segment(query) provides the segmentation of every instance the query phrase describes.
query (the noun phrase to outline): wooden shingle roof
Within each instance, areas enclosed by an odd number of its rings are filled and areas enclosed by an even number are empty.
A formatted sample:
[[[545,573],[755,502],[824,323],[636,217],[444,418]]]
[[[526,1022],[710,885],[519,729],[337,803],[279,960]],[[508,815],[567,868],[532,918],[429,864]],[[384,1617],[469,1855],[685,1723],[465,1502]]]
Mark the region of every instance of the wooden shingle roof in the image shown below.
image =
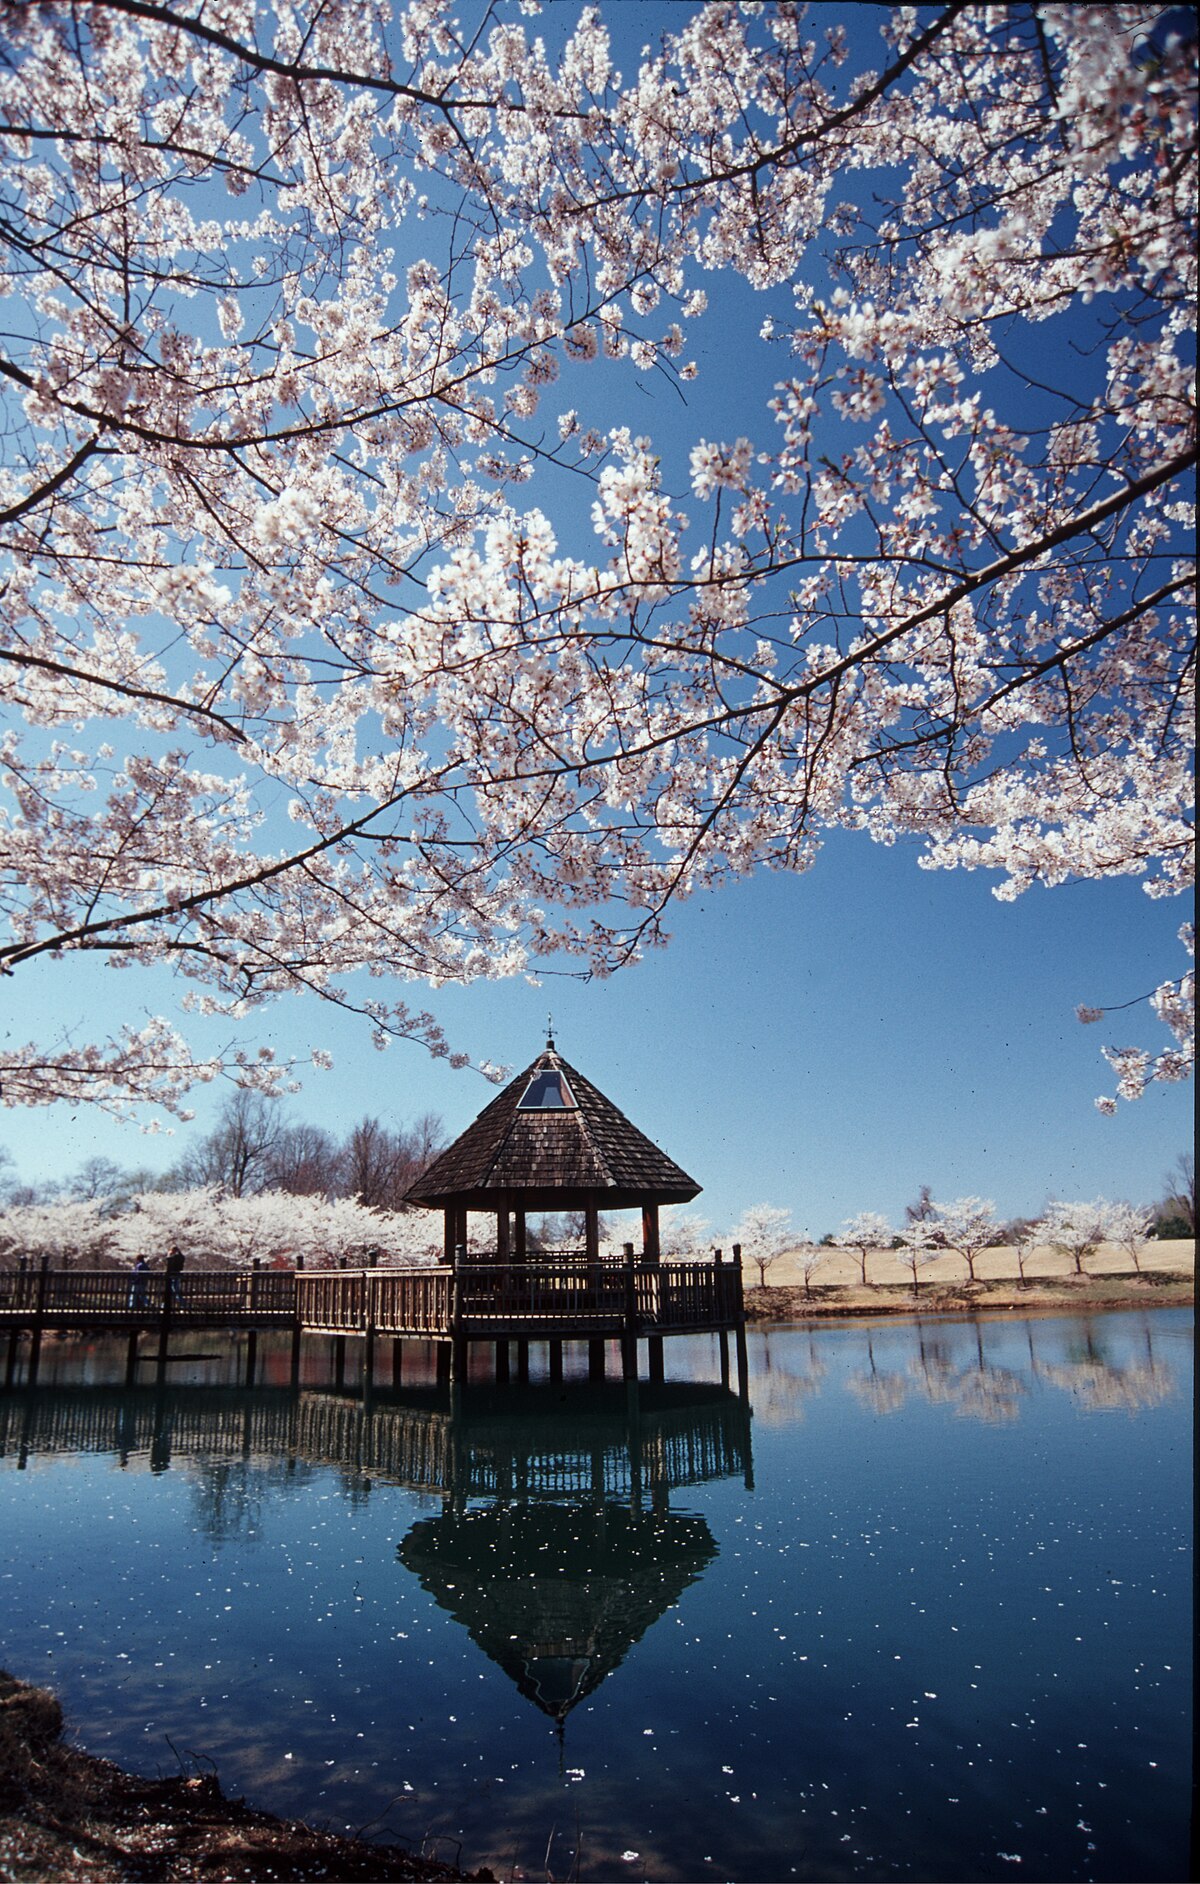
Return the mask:
[[[554,1209],[580,1205],[593,1195],[602,1208],[634,1207],[646,1203],[687,1202],[702,1188],[549,1044],[535,1062],[508,1085],[463,1134],[437,1158],[407,1195],[408,1202],[431,1206],[453,1203],[495,1210],[506,1194],[515,1205]],[[539,1092],[551,1094],[552,1104],[530,1103]]]

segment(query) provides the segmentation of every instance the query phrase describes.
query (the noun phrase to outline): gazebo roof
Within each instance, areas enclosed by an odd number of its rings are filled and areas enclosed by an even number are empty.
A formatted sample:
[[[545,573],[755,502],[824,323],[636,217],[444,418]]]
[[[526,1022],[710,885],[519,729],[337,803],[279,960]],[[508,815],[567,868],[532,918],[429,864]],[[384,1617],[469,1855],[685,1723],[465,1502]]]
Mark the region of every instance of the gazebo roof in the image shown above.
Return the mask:
[[[550,1209],[577,1206],[593,1196],[602,1207],[625,1208],[648,1203],[687,1202],[702,1188],[549,1044],[537,1059],[504,1089],[455,1142],[437,1158],[408,1193],[408,1202],[431,1206],[454,1204],[495,1210],[505,1195],[522,1205]]]

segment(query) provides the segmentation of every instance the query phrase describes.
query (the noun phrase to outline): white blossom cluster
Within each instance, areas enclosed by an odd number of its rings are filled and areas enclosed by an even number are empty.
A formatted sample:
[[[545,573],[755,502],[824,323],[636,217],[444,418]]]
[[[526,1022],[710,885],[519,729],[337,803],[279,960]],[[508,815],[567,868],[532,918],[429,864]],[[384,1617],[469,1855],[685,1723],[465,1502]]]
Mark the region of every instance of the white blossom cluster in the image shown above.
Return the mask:
[[[363,1266],[368,1250],[377,1250],[383,1266],[425,1266],[442,1260],[441,1218],[424,1211],[385,1212],[368,1208],[351,1199],[332,1199],[272,1191],[239,1197],[210,1187],[197,1190],[143,1193],[132,1197],[115,1214],[107,1199],[75,1199],[29,1204],[10,1203],[0,1210],[0,1261],[9,1266],[22,1256],[35,1263],[48,1256],[53,1267],[129,1266],[141,1255],[155,1264],[177,1243],[190,1263],[203,1268],[244,1268],[253,1261],[330,1268],[344,1258],[349,1267]]]
[[[603,974],[659,940],[670,901],[761,865],[807,870],[829,829],[920,843],[926,866],[996,871],[1000,897],[1072,879],[1131,876],[1158,897],[1190,883],[1194,661],[1196,45],[1185,33],[1136,58],[1159,13],[1141,4],[885,8],[874,60],[828,7],[695,4],[626,69],[599,8],[554,9],[541,36],[504,0],[462,32],[443,0],[76,7],[53,0],[5,11],[0,120],[6,211],[0,238],[0,971],[82,950],[179,969],[199,1010],[232,1018],[289,989],[361,1010],[379,1045],[401,1035],[450,1052],[432,1014],[353,992],[356,974],[442,984],[531,972],[552,953]],[[684,392],[724,277],[769,295],[773,312],[744,344],[776,351],[774,413],[725,442],[701,418],[679,465],[618,416],[644,410],[639,375]],[[186,1086],[218,1069],[158,1021],[141,1033],[0,1052],[0,1097],[11,1103],[66,1096],[179,1108]],[[1186,1071],[1191,982],[1154,997],[1177,1047],[1113,1060],[1123,1095]],[[284,1071],[233,1059],[235,1078],[271,1085]]]
[[[1002,1230],[993,1201],[972,1195],[940,1202],[930,1198],[926,1211],[895,1230],[881,1213],[862,1212],[844,1222],[836,1244],[858,1254],[865,1278],[867,1253],[895,1248],[898,1257],[915,1273],[922,1262],[953,1253],[964,1258],[970,1279],[976,1279],[975,1263],[984,1250],[997,1246]],[[1151,1235],[1154,1212],[1119,1201],[1098,1198],[1089,1202],[1051,1201],[1042,1217],[1026,1226],[1017,1255],[1022,1275],[1024,1262],[1035,1250],[1053,1249],[1070,1256],[1081,1274],[1085,1259],[1107,1244],[1129,1253],[1137,1268],[1141,1251]]]

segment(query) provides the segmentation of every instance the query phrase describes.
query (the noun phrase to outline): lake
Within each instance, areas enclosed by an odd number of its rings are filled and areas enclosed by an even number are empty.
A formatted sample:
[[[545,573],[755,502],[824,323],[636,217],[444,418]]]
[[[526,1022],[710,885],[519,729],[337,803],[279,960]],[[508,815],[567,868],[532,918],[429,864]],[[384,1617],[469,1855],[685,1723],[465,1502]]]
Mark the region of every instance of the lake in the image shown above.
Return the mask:
[[[216,1769],[227,1792],[274,1811],[402,1842],[510,1877],[606,1879],[1181,1879],[1187,1875],[1190,1756],[1192,1313],[1162,1310],[1068,1317],[859,1322],[750,1333],[749,1404],[721,1386],[714,1340],[668,1341],[666,1385],[588,1387],[579,1354],[563,1385],[465,1389],[456,1405],[419,1385],[363,1400],[330,1389],[311,1360],[303,1389],[237,1387],[238,1363],[206,1335],[165,1391],[121,1387],[124,1347],[49,1342],[39,1389],[0,1396],[1,1663],[57,1690],[80,1745],[145,1773]]]

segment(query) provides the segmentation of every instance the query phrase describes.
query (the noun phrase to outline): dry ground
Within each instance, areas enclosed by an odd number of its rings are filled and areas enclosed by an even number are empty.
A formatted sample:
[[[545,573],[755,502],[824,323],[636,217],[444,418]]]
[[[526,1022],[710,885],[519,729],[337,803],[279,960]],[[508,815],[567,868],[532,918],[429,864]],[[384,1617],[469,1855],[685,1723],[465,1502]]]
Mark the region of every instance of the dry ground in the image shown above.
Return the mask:
[[[857,1255],[829,1250],[806,1286],[802,1263],[806,1251],[789,1251],[767,1270],[767,1287],[759,1287],[756,1265],[745,1265],[748,1312],[751,1318],[775,1320],[815,1314],[910,1313],[915,1305],[926,1311],[1028,1308],[1188,1305],[1194,1298],[1195,1240],[1151,1242],[1140,1256],[1140,1275],[1127,1253],[1107,1245],[1086,1261],[1084,1275],[1076,1275],[1073,1260],[1052,1249],[1039,1250],[1025,1265],[1026,1282],[1022,1286],[1014,1249],[987,1249],[975,1262],[977,1282],[971,1283],[965,1259],[951,1254],[932,1257],[918,1267],[918,1290],[914,1299],[912,1274],[893,1251],[869,1252],[867,1260],[868,1287],[863,1288]]]

